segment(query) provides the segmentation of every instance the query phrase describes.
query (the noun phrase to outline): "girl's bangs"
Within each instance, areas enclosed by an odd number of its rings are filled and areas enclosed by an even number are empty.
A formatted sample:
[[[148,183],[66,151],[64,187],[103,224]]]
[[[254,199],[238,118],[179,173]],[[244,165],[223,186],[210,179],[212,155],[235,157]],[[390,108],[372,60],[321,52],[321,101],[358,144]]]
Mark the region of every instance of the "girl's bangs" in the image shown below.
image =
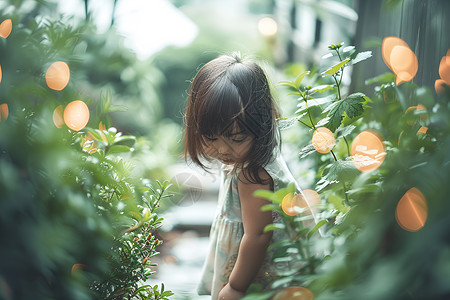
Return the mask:
[[[204,101],[199,110],[198,115],[198,123],[200,132],[202,135],[213,136],[217,135],[230,136],[235,126],[236,120],[243,112],[243,106],[237,89],[234,85],[229,83],[225,84],[220,84],[220,79],[218,84],[213,85],[204,97]],[[238,121],[237,123],[238,127],[240,125]]]

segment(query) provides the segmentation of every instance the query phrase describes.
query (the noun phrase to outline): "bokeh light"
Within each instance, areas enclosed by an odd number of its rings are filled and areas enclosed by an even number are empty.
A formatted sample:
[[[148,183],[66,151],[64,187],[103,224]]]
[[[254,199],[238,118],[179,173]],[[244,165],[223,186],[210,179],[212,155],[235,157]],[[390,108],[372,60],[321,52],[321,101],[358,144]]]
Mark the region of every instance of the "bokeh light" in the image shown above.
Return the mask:
[[[5,19],[0,25],[0,37],[7,38],[10,34],[12,30],[12,20],[10,19]]]
[[[57,106],[53,112],[53,120],[54,124],[57,128],[61,128],[64,124],[63,114],[64,110],[63,106],[61,105]]]
[[[420,127],[420,128],[417,133],[420,134],[426,134],[428,130],[428,128],[424,126]]]
[[[302,202],[303,200],[300,194],[289,193],[283,198],[282,203],[282,208],[285,214],[290,216],[294,216],[298,214],[298,212],[295,207],[301,208]]]
[[[439,67],[439,75],[442,80],[449,86],[450,86],[450,58],[447,54],[446,56],[442,57]]]
[[[437,94],[440,94],[445,91],[445,87],[444,89],[443,84],[447,84],[446,83],[443,79],[437,79],[435,82],[435,90]]]
[[[73,274],[77,272],[78,271],[87,269],[87,266],[83,264],[75,264],[72,266],[71,273]]]
[[[2,79],[2,73],[1,64],[0,66],[0,83]]]
[[[79,100],[75,100],[68,104],[64,110],[63,116],[64,122],[69,128],[75,131],[78,131],[84,128],[87,124],[90,116],[88,107],[83,101]]]
[[[427,202],[425,197],[419,189],[415,188],[411,188],[411,189],[407,191],[398,203],[396,208],[395,215],[397,222],[399,226],[408,231],[414,232],[419,230],[424,227],[427,218],[428,212]]]
[[[415,112],[419,112],[422,111],[426,112],[426,110],[427,110],[425,106],[421,104],[416,105],[418,106],[414,106],[408,107],[406,111],[405,112],[406,118],[406,122],[410,125],[411,125],[415,124],[419,117],[416,114],[415,116]],[[424,113],[421,113],[420,115],[420,119],[422,120],[426,120],[428,118],[428,114]]]
[[[48,69],[45,76],[46,82],[49,88],[59,91],[65,88],[67,85],[70,79],[70,70],[68,66],[65,62],[59,61],[57,61],[52,64]]]
[[[327,153],[331,151],[331,150],[335,145],[335,139],[333,134],[330,129],[329,129],[325,127],[318,127],[313,134],[312,139],[312,144],[317,152],[322,153]]]
[[[369,172],[378,169],[384,160],[386,155],[385,148],[382,141],[383,139],[381,133],[373,129],[369,129],[362,132],[356,136],[352,144],[351,151],[351,156],[352,156],[354,165],[362,172]]]
[[[314,296],[312,292],[308,289],[303,287],[287,287],[277,292],[272,299],[275,300],[313,300]]]
[[[265,18],[261,18],[258,22],[258,29],[261,34],[268,37],[273,36],[277,33],[278,29],[278,25],[276,21],[273,18],[269,17],[263,17]]]
[[[418,61],[416,56],[405,41],[397,37],[390,36],[384,39],[382,45],[382,56],[385,63],[395,74],[397,77],[396,83],[398,85],[403,82],[411,81],[415,76],[417,72],[418,68]]]
[[[319,194],[313,190],[308,189],[303,191],[299,194],[290,193],[285,196],[282,201],[282,208],[285,214],[290,216],[294,216],[298,214],[301,210],[305,208],[310,208],[303,212],[306,214],[312,214],[312,209],[320,203],[321,199]]]
[[[9,109],[8,104],[4,103],[2,104],[0,104],[0,122],[2,121],[6,121],[9,115]]]

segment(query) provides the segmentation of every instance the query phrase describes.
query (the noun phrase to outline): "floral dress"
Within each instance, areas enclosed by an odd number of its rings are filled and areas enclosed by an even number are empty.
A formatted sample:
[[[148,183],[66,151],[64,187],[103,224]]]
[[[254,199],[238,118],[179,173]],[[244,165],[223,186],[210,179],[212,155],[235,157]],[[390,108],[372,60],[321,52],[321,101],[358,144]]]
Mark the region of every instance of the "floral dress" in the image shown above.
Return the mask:
[[[240,244],[244,231],[241,214],[241,206],[237,184],[237,174],[232,172],[229,166],[223,165],[221,172],[221,185],[219,190],[218,205],[216,216],[211,227],[209,253],[203,267],[203,272],[198,289],[199,295],[212,295],[212,300],[217,299],[219,291],[228,280],[237,258]],[[284,188],[291,184],[295,184],[298,192],[300,190],[282,157],[279,155],[264,168],[271,177],[273,181],[274,191]],[[253,283],[259,283],[265,286],[269,283],[271,277],[274,276],[281,267],[270,263],[270,255],[266,255],[266,258],[260,270]],[[274,212],[273,217],[274,222],[280,221],[280,216]],[[277,240],[279,231],[274,231],[273,240]]]

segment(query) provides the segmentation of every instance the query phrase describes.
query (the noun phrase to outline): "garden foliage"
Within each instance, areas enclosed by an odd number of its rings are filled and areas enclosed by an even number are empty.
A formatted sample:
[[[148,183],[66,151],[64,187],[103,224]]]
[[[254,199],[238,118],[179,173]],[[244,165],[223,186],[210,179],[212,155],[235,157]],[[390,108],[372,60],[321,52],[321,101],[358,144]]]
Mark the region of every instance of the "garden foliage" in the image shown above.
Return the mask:
[[[44,17],[42,12],[53,8],[47,2],[14,1],[2,4],[2,20],[11,18],[13,26],[10,36],[0,38],[0,64],[2,73],[0,87],[0,234],[0,299],[166,299],[173,293],[164,289],[164,285],[149,286],[144,283],[152,273],[152,258],[158,254],[157,248],[162,242],[154,235],[162,220],[156,213],[161,201],[168,196],[169,183],[145,178],[145,174],[137,170],[136,155],[152,154],[143,150],[143,138],[123,134],[112,126],[111,113],[119,108],[112,104],[110,92],[94,93],[101,81],[91,84],[83,77],[92,73],[83,72],[84,60],[92,56],[88,41],[95,38],[95,32],[89,24],[74,25]],[[54,109],[61,105],[65,106],[75,100],[81,100],[89,106],[90,118],[86,128],[76,131],[54,121]],[[63,90],[52,90],[47,86],[45,77],[47,68],[56,61],[64,61],[71,67],[70,83]],[[103,65],[97,65],[97,70],[103,70]],[[97,41],[105,37],[97,36]]]
[[[333,61],[322,73],[302,72],[294,80],[280,82],[299,98],[295,117],[280,119],[280,128],[294,130],[302,139],[297,141],[300,162],[310,167],[315,179],[313,189],[320,195],[321,201],[315,207],[317,221],[315,226],[305,226],[305,222],[313,217],[300,205],[297,209],[298,215],[287,215],[283,207],[284,199],[293,192],[292,188],[274,193],[260,191],[258,195],[274,202],[265,208],[277,210],[283,215],[283,223],[277,226],[271,225],[266,230],[283,230],[288,238],[270,246],[274,251],[273,261],[290,261],[295,267],[273,282],[269,291],[257,293],[258,287],[244,299],[287,299],[295,293],[309,300],[314,293],[314,299],[448,299],[450,292],[446,279],[450,273],[449,256],[449,206],[450,157],[448,149],[450,141],[449,104],[450,94],[448,88],[437,96],[430,88],[417,86],[412,81],[396,85],[394,74],[387,73],[366,81],[367,85],[376,85],[372,97],[357,92],[349,94],[342,82],[343,76],[350,66],[370,57],[370,52],[357,53],[354,47],[344,47],[341,43],[329,46],[330,53],[322,58]],[[378,168],[359,168],[352,148],[358,134],[366,130],[377,131],[385,152],[381,154]],[[314,141],[315,130],[327,126],[335,140],[330,149],[323,150]],[[415,211],[412,218],[421,225],[413,229],[401,224],[400,199],[408,201],[407,207]],[[422,195],[421,202],[411,196],[410,190]],[[310,290],[312,294],[305,294],[305,287]]]

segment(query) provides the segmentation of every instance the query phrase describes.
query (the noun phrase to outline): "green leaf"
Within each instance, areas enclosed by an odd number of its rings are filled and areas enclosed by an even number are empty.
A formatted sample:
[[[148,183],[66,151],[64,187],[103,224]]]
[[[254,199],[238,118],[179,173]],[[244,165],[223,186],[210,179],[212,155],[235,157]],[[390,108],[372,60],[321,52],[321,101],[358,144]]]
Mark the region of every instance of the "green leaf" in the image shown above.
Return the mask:
[[[390,72],[386,72],[386,73],[380,75],[373,78],[371,78],[365,81],[365,84],[368,85],[374,84],[377,83],[377,84],[382,83],[389,83],[397,81],[394,74]]]
[[[276,291],[269,291],[271,292],[253,293],[249,294],[243,297],[241,300],[266,300],[270,299],[275,292]]]
[[[261,211],[282,211],[282,208],[278,205],[270,204],[266,204],[268,205],[265,205],[261,207]]]
[[[313,234],[321,227],[327,223],[329,222],[326,220],[322,220],[320,221],[311,229],[307,235],[307,238],[310,239]]]
[[[345,112],[349,118],[359,117],[364,111],[362,104],[367,100],[365,95],[361,93],[355,93],[350,95],[344,100],[339,100],[333,103],[326,108],[324,112],[328,112],[328,117],[330,117],[330,122],[328,123],[328,127],[333,133],[341,124],[343,116]]]
[[[364,51],[366,52],[361,52],[356,55],[356,57],[351,60],[351,62],[353,65],[359,62],[367,59],[371,57],[372,57],[372,51]]]
[[[336,131],[337,137],[345,137],[352,133],[353,131],[356,127],[355,125],[349,125],[342,128],[340,128]]]
[[[336,160],[331,166],[327,175],[326,174],[327,179],[331,181],[335,180],[342,181],[351,181],[355,179],[360,173],[358,169],[355,166],[352,161],[348,160]]]
[[[266,199],[268,200],[272,200],[274,197],[274,193],[270,191],[266,190],[256,190],[253,194],[254,196]]]
[[[85,129],[87,130],[96,141],[103,141],[102,137],[101,136],[100,131],[92,128],[86,127]]]
[[[130,151],[130,147],[123,145],[114,145],[110,147],[109,146],[107,153],[107,155],[115,153],[121,153],[128,152]]]
[[[311,144],[310,144],[306,146],[302,148],[302,149],[299,154],[300,158],[304,158],[309,155],[316,152],[316,151],[313,145]]]
[[[327,103],[331,102],[333,99],[333,97],[331,96],[326,96],[328,97],[319,98],[315,98],[307,100],[307,104],[303,99],[301,99],[302,101],[296,106],[300,108],[294,113],[299,114],[304,112],[307,110],[307,106],[309,108],[316,106],[320,106]]]
[[[279,119],[278,122],[278,126],[279,130],[284,130],[289,128],[293,126],[297,122],[298,118],[299,117],[292,117],[294,118],[284,119]]]
[[[322,73],[324,78],[325,77],[331,76],[337,73],[344,65],[350,61],[350,58],[348,58],[336,64],[328,69]]]
[[[264,232],[266,232],[276,230],[283,230],[285,229],[285,225],[281,223],[273,223],[275,224],[270,224],[266,226],[265,225]]]
[[[322,93],[329,90],[334,89],[334,86],[332,85],[321,85],[319,86],[313,87],[310,91],[310,93],[316,93],[314,92]]]
[[[298,75],[294,82],[296,88],[299,89],[301,84],[301,83],[306,76],[310,74],[310,71],[306,71]]]
[[[330,194],[328,197],[328,202],[334,206],[339,212],[345,214],[347,211],[346,207],[344,204],[343,199],[338,196],[334,194]]]

